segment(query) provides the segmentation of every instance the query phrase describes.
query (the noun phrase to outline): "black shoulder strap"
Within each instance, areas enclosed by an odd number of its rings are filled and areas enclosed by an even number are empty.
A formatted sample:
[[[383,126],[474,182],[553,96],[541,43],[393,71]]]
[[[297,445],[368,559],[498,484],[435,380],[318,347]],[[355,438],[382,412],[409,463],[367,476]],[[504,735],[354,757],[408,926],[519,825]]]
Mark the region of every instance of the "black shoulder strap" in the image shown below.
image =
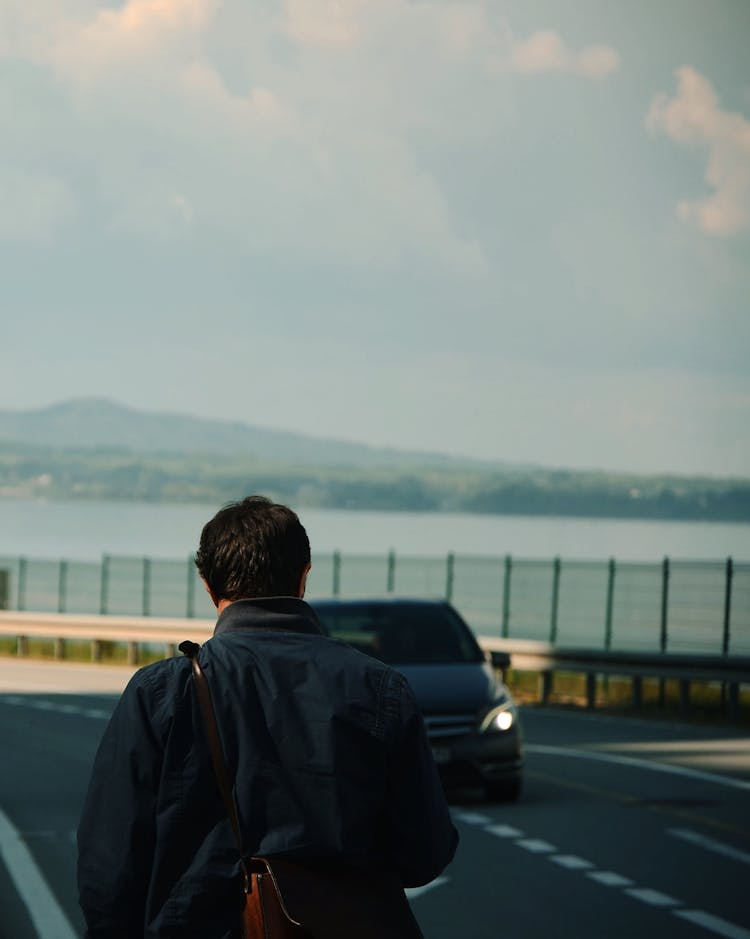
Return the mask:
[[[198,660],[200,645],[187,640],[180,644],[179,648],[191,661],[195,688],[210,749],[215,775],[236,842],[241,859],[244,858],[240,826],[230,784],[225,760],[220,740],[208,682]]]

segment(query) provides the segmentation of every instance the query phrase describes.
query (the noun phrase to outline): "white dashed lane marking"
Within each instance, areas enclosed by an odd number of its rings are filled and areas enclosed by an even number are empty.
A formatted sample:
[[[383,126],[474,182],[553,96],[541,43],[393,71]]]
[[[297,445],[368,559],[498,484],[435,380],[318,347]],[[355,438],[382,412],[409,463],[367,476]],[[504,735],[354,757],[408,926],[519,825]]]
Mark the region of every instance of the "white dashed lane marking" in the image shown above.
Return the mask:
[[[485,827],[485,831],[498,837],[505,838],[521,838],[524,833],[520,830],[508,825],[489,825]]]
[[[750,930],[736,925],[700,910],[675,910],[674,915],[707,929],[727,939],[750,939]]]
[[[506,840],[533,853],[539,854],[561,867],[574,872],[579,871],[586,877],[603,886],[621,890],[633,899],[681,918],[726,939],[750,939],[750,930],[702,910],[687,909],[682,901],[646,886],[634,886],[634,881],[614,871],[593,869],[593,863],[575,855],[559,854],[554,846],[545,840],[526,837],[524,832],[510,825],[496,824],[485,824],[487,816],[472,812],[454,812],[453,816],[457,821],[481,827],[487,833]],[[730,857],[743,863],[750,863],[750,855],[686,829],[670,829],[667,833]]]
[[[488,825],[492,822],[491,818],[486,815],[474,812],[454,811],[452,814],[455,819],[466,824],[475,825]]]
[[[630,888],[625,891],[628,895],[649,905],[659,907],[678,906],[682,905],[681,902],[673,898],[658,891],[648,888]]]
[[[557,848],[548,842],[541,839],[522,839],[515,841],[515,844],[533,853],[549,853],[556,852]]]
[[[574,855],[555,855],[550,858],[551,861],[569,870],[583,870],[592,868],[594,865],[590,862],[584,859]]]
[[[586,876],[599,883],[605,886],[614,887],[623,887],[632,886],[634,882],[630,879],[611,871],[589,871]]]

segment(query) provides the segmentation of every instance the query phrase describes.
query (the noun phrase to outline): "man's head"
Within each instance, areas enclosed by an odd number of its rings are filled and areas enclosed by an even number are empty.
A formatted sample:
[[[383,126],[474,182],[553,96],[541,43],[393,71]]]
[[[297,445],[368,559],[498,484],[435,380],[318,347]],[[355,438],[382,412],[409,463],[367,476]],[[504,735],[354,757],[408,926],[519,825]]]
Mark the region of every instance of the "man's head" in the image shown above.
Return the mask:
[[[310,564],[310,549],[308,537],[296,514],[288,508],[256,495],[224,507],[204,526],[195,560],[197,567],[217,607],[223,601],[272,596],[303,596],[306,577]]]

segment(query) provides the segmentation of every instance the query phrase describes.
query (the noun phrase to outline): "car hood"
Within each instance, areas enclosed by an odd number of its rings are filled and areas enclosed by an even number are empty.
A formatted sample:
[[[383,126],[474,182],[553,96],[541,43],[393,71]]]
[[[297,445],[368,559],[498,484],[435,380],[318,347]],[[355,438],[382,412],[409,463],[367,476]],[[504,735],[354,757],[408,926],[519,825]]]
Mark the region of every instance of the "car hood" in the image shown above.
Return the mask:
[[[413,691],[420,709],[426,714],[447,713],[466,713],[475,712],[493,702],[501,692],[502,687],[498,682],[490,665],[483,663],[457,663],[453,664],[407,665],[394,667],[406,677]]]

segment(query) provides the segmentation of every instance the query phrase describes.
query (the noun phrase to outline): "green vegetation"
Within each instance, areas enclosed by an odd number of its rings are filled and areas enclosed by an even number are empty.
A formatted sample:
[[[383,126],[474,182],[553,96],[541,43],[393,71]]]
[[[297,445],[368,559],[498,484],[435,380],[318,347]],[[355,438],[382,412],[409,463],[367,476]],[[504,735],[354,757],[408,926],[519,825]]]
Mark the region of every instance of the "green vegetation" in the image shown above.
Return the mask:
[[[468,466],[402,465],[395,462],[390,467],[314,466],[281,462],[264,462],[246,454],[134,452],[130,450],[59,448],[0,442],[0,497],[168,502],[221,503],[258,491],[296,506],[377,510],[477,512],[488,514],[704,520],[750,522],[750,481],[742,480],[584,472],[512,467],[505,468]]]

